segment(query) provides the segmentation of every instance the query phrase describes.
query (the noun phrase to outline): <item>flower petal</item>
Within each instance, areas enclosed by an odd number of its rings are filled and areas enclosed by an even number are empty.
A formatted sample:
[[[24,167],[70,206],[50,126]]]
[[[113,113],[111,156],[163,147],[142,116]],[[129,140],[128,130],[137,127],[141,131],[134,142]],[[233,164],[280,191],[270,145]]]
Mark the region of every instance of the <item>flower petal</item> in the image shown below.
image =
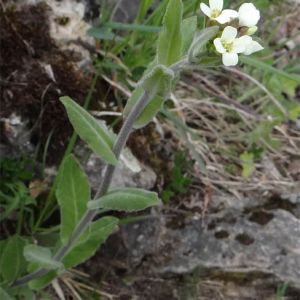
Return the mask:
[[[261,46],[258,42],[254,41],[252,41],[252,53],[254,53],[260,51],[264,49],[265,48]]]
[[[227,66],[233,66],[238,64],[238,54],[234,53],[229,53],[225,52],[227,53],[222,54],[222,60],[224,65]]]
[[[237,34],[237,29],[231,26],[226,26],[222,34],[221,39],[223,42],[228,43],[232,42],[235,38]]]
[[[230,21],[230,17],[226,14],[223,14],[223,12],[217,17],[213,19],[216,20],[218,23],[223,24],[224,24]]]
[[[202,3],[201,2],[200,7],[201,9],[204,14],[210,18],[211,18],[212,12],[211,10],[206,4]]]
[[[256,8],[253,3],[244,3],[244,5],[243,3],[239,9],[239,13],[244,13],[248,12],[252,10],[256,10]]]
[[[240,38],[239,38],[243,43],[245,48],[243,52],[241,52],[245,55],[250,55],[252,52],[252,38],[249,36],[244,36]]]
[[[260,12],[255,7],[252,3],[245,3],[240,7],[239,12],[239,25],[242,26],[251,27],[255,26],[260,18]]]
[[[234,10],[228,9],[226,9],[222,11],[222,15],[223,13],[227,15],[231,18],[237,18],[238,16],[238,12]]]
[[[214,41],[214,45],[215,45],[216,49],[219,53],[223,53],[222,54],[226,52],[226,50],[223,46],[220,38],[216,38]]]
[[[217,10],[222,11],[223,7],[223,0],[209,0],[209,3],[211,10]]]
[[[229,52],[234,53],[243,53],[241,52],[245,51],[245,44],[243,39],[239,38],[238,38],[233,41],[232,50]]]

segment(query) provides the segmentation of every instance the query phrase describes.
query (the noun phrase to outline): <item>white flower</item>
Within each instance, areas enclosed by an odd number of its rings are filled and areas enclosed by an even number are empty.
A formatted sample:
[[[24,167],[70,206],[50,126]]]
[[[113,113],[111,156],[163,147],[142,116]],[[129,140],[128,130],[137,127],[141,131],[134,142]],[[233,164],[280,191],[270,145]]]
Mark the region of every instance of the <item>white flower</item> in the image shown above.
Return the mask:
[[[238,15],[239,19],[239,26],[242,27],[242,26],[251,27],[255,26],[260,18],[260,11],[256,9],[254,5],[251,3],[244,3],[239,9]]]
[[[214,44],[216,48],[217,51],[222,54],[222,60],[224,65],[227,66],[232,66],[237,64],[238,62],[238,53],[241,53],[245,51],[245,47],[244,42],[241,38],[236,38],[237,34],[237,29],[233,27],[229,26],[227,26],[224,30],[222,34],[221,38],[217,38],[214,40]]]
[[[245,49],[242,53],[242,54],[247,55],[249,55],[256,52],[260,51],[264,49],[258,42],[254,41],[253,40],[251,37],[246,35],[247,36],[242,36],[240,39],[243,43],[245,47]]]
[[[221,24],[226,24],[224,23],[230,22],[231,18],[236,18],[238,17],[238,13],[234,10],[226,9],[222,11],[223,7],[223,0],[209,0],[209,3],[210,7],[203,3],[200,4],[200,7],[203,13],[211,19],[216,21]]]

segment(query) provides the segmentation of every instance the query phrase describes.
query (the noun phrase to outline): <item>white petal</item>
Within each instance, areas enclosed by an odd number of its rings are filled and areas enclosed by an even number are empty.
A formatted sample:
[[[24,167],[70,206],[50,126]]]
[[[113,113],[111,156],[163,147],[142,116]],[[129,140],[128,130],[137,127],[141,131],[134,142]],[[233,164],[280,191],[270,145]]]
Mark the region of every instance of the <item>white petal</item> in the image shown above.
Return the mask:
[[[211,10],[206,4],[202,3],[201,2],[200,7],[201,9],[204,14],[210,18],[211,18],[212,12]]]
[[[223,7],[223,0],[209,0],[210,8],[213,10],[217,10],[222,11]]]
[[[234,10],[228,9],[226,9],[222,11],[222,15],[223,13],[227,15],[231,18],[237,18],[238,16],[238,12]]]
[[[237,34],[237,29],[231,26],[226,26],[224,30],[221,37],[221,40],[227,43],[228,43],[232,42],[235,38]]]
[[[240,38],[239,38],[243,43],[245,48],[243,52],[241,52],[245,55],[250,55],[252,52],[252,38],[249,36],[244,36]]]
[[[244,3],[244,5],[243,3],[239,9],[239,13],[241,13],[248,12],[252,10],[256,10],[256,7],[252,4],[254,3]]]
[[[221,15],[220,15],[217,17],[213,19],[216,20],[218,23],[223,24],[228,23],[230,21],[230,17],[222,12]]]
[[[232,66],[237,65],[238,61],[238,54],[234,53],[226,53],[222,54],[222,60],[224,65],[227,66]]]
[[[214,46],[215,44],[216,50],[220,53],[225,53],[226,51],[226,50],[223,46],[221,42],[221,39],[220,38],[216,38],[214,41]]]
[[[254,41],[252,41],[252,53],[254,53],[260,51],[264,49],[265,48],[261,46],[258,42]]]
[[[233,41],[233,44],[231,52],[234,53],[243,53],[241,52],[245,51],[245,44],[243,40],[244,39],[238,38]]]
[[[239,10],[239,25],[242,26],[251,27],[255,26],[260,18],[260,12],[255,7],[252,3],[246,3],[242,5]]]

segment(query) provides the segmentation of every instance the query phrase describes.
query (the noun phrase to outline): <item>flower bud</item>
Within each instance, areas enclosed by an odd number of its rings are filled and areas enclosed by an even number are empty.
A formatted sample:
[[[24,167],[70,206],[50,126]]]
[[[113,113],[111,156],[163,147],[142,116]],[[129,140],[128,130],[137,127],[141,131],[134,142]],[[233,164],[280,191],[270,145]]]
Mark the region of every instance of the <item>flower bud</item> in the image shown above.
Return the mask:
[[[257,26],[252,26],[254,27],[250,27],[246,33],[246,35],[250,35],[250,36],[256,33],[256,32],[258,28]]]

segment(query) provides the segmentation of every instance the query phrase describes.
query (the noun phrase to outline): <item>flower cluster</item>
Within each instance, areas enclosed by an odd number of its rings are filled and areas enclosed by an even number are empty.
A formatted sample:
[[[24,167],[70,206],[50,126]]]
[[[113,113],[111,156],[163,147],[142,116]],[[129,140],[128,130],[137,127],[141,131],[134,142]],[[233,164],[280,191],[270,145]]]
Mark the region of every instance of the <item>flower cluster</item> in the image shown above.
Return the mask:
[[[213,25],[219,24],[224,29],[220,36],[214,40],[214,44],[216,51],[222,54],[222,61],[225,66],[235,66],[238,62],[238,54],[250,55],[251,54],[260,51],[264,49],[258,42],[254,41],[250,35],[253,35],[257,30],[256,26],[260,18],[260,13],[252,3],[245,3],[240,7],[238,11],[227,9],[223,10],[223,0],[209,0],[209,6],[203,3],[200,4],[200,8],[206,16],[210,18],[210,24]]]

